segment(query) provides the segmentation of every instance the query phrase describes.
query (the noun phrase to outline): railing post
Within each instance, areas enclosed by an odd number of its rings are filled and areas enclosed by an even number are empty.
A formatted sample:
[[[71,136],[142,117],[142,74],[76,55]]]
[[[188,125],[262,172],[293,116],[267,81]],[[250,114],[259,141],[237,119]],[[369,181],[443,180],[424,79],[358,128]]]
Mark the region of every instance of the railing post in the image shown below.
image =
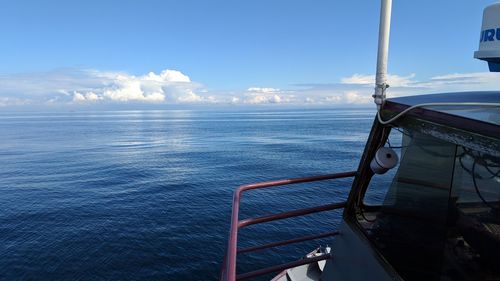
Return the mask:
[[[226,262],[227,268],[227,281],[236,281],[236,269],[237,247],[237,239],[239,224],[239,209],[241,194],[245,187],[240,186],[235,192],[233,198],[233,205],[231,219],[230,234],[230,238],[228,242],[228,247],[227,264]]]

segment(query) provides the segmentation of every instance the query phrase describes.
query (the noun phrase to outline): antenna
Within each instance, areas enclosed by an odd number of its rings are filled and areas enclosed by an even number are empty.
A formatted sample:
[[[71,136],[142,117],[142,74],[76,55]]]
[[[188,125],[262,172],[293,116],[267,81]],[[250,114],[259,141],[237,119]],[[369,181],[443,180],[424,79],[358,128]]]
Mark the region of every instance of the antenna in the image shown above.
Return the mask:
[[[377,109],[379,111],[385,100],[386,94],[386,90],[389,86],[387,83],[387,67],[388,55],[389,43],[390,27],[392,4],[392,0],[381,0],[380,24],[379,25],[379,38],[378,47],[377,64],[376,75],[375,88],[375,92],[373,96],[375,104],[377,105]]]

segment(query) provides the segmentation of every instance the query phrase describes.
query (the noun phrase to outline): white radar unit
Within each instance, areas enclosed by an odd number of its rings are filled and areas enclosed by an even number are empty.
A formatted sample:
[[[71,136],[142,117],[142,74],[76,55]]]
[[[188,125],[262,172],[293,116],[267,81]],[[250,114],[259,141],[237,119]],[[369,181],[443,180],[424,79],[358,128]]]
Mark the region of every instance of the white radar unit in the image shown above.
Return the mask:
[[[489,6],[484,9],[482,27],[480,35],[480,39],[479,50],[474,53],[475,58],[487,61],[489,66],[490,71],[495,72],[500,72],[500,3],[496,3]]]

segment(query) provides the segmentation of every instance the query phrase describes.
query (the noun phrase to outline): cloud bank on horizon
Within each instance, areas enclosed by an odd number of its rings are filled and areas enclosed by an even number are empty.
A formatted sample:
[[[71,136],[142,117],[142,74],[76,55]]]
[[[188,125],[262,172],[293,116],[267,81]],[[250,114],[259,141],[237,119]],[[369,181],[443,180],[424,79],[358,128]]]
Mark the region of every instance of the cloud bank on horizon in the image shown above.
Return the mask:
[[[104,71],[84,69],[61,69],[53,71],[40,73],[10,74],[0,75],[0,107],[31,105],[39,106],[58,105],[76,105],[140,103],[149,104],[219,104],[250,105],[279,104],[302,105],[308,104],[329,105],[349,105],[353,106],[371,104],[375,76],[371,75],[356,74],[341,78],[338,82],[326,84],[300,84],[290,85],[289,89],[280,89],[271,87],[253,86],[239,91],[227,92],[219,92],[207,89],[202,83],[192,81],[189,76],[177,70],[166,69],[157,74],[153,72],[137,76],[122,72]],[[461,91],[500,90],[500,78],[499,73],[479,72],[477,73],[456,73],[437,76],[424,80],[418,80],[416,74],[402,76],[393,74],[388,76],[389,88],[388,96],[393,97],[428,93]]]

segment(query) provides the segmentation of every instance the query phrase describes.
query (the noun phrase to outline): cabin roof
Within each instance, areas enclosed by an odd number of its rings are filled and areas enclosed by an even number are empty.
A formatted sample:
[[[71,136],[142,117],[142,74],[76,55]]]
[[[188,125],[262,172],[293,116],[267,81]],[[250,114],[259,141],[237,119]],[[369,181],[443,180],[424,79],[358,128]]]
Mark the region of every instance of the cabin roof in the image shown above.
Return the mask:
[[[416,117],[466,130],[486,134],[498,138],[500,129],[500,107],[484,106],[430,106],[428,107],[420,107],[409,112],[406,114]],[[433,94],[403,97],[388,99],[383,109],[398,113],[411,106],[424,103],[445,103],[449,102],[453,103],[466,102],[495,103],[500,103],[500,91],[490,91],[486,92],[466,92]]]

